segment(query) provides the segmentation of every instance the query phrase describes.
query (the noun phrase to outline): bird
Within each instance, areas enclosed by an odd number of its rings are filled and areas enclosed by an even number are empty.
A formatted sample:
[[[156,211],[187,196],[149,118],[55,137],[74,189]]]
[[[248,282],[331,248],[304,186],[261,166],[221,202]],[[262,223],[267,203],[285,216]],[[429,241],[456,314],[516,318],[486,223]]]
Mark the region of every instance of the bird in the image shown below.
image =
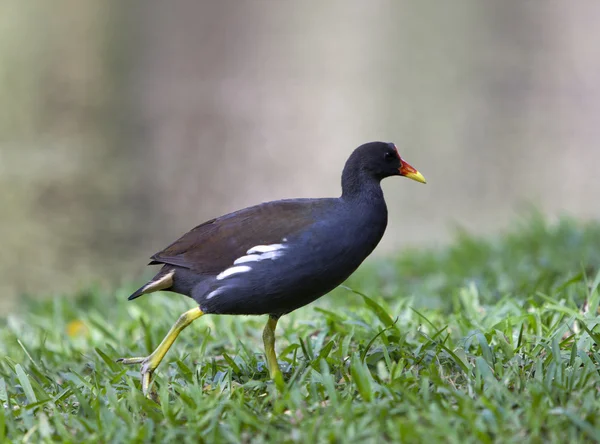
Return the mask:
[[[374,250],[384,234],[388,220],[388,212],[380,181],[391,176],[402,176],[426,184],[424,176],[401,157],[395,144],[386,142],[368,142],[356,148],[346,161],[341,178],[342,193],[339,197],[290,199],[266,202],[209,220],[197,226],[164,249],[153,255],[148,265],[161,265],[160,270],[152,279],[129,296],[129,300],[158,291],[168,291],[191,297],[198,305],[181,315],[159,345],[149,356],[117,359],[124,365],[141,364],[141,380],[143,395],[150,397],[150,385],[152,376],[181,331],[203,315],[269,315],[263,333],[265,355],[270,377],[279,387],[283,384],[283,377],[278,364],[275,349],[275,330],[280,317],[316,300],[344,282]]]

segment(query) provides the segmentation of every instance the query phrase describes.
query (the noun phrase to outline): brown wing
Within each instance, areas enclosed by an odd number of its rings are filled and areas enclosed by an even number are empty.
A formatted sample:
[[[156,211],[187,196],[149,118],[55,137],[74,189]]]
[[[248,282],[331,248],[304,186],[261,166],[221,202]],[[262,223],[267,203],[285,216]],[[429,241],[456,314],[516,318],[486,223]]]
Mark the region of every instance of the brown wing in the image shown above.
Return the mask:
[[[245,255],[248,250],[254,246],[281,243],[283,239],[292,236],[313,224],[317,215],[327,203],[329,199],[274,201],[251,207],[208,221],[194,228],[163,250],[152,256],[150,264],[168,264],[183,267],[202,274],[217,274],[231,266],[236,259]]]

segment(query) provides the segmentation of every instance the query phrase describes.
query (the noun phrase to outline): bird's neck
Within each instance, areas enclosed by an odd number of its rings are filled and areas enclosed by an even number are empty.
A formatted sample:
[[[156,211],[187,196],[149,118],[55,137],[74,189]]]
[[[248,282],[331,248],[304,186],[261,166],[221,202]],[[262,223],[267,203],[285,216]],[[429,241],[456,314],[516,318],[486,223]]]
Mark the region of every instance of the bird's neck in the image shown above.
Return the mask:
[[[365,172],[360,171],[356,173],[351,173],[345,170],[342,176],[342,199],[348,201],[353,201],[357,200],[365,202],[370,202],[377,203],[381,202],[385,205],[383,193],[380,184],[380,180],[369,175]]]
[[[384,234],[387,224],[388,212],[382,189],[380,185],[380,181],[370,176],[363,177],[354,174],[350,175],[343,175],[342,180],[342,195],[340,199],[342,203],[346,208],[348,212],[349,221],[347,225],[348,229],[353,230],[353,239],[357,238],[361,239],[361,248],[367,248],[367,254],[370,254],[379,242]]]

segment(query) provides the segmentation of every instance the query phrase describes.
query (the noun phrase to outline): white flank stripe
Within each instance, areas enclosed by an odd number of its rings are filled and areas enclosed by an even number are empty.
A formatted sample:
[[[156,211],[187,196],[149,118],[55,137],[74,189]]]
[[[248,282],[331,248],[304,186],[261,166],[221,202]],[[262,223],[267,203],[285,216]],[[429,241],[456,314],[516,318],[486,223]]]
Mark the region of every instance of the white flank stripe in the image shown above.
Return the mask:
[[[261,255],[256,254],[252,254],[250,255],[242,256],[234,261],[234,265],[247,262],[252,262],[261,260]]]
[[[270,259],[275,259],[281,256],[283,253],[279,251],[273,251],[271,252],[265,253],[261,255],[259,260]]]
[[[275,259],[281,256],[283,254],[279,251],[271,251],[266,253],[260,254],[252,254],[240,257],[234,261],[234,265],[249,262],[256,262],[261,261],[267,259]]]
[[[249,271],[251,267],[245,266],[234,266],[236,265],[251,262],[258,262],[267,259],[276,259],[284,253],[281,251],[288,247],[282,244],[272,244],[270,245],[258,245],[253,247],[247,251],[246,255],[240,257],[233,262],[234,267],[227,269],[217,276],[217,279],[223,279],[233,274]]]
[[[286,247],[286,246],[282,244],[273,244],[269,245],[258,245],[253,247],[249,250],[247,252],[248,255],[255,253],[267,253],[276,251],[287,248]]]
[[[236,266],[229,268],[220,273],[216,278],[217,280],[221,280],[233,275],[250,271],[252,267],[246,266]]]
[[[215,290],[211,291],[207,296],[206,299],[210,299],[219,294],[223,292],[228,287],[220,287]]]

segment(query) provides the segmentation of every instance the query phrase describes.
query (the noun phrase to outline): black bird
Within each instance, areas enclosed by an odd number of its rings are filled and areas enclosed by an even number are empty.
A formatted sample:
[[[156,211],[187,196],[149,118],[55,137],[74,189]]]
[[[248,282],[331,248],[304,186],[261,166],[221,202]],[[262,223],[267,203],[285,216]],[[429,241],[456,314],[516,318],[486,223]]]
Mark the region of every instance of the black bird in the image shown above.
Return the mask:
[[[382,237],[387,226],[387,208],[379,181],[390,176],[404,176],[425,184],[424,177],[401,158],[393,143],[371,142],[358,147],[347,160],[342,175],[342,194],[340,198],[295,199],[267,202],[210,220],[194,228],[163,250],[152,256],[149,265],[162,265],[161,269],[153,279],[130,296],[131,300],[148,293],[164,290],[182,294],[192,298],[200,305],[182,314],[161,343],[149,357],[118,359],[124,364],[141,364],[143,394],[148,395],[150,378],[181,331],[196,319],[205,314],[254,315],[269,315],[263,334],[266,358],[271,377],[280,385],[283,381],[276,358],[274,331],[280,317],[314,301],[339,285],[348,278],[374,249]]]

